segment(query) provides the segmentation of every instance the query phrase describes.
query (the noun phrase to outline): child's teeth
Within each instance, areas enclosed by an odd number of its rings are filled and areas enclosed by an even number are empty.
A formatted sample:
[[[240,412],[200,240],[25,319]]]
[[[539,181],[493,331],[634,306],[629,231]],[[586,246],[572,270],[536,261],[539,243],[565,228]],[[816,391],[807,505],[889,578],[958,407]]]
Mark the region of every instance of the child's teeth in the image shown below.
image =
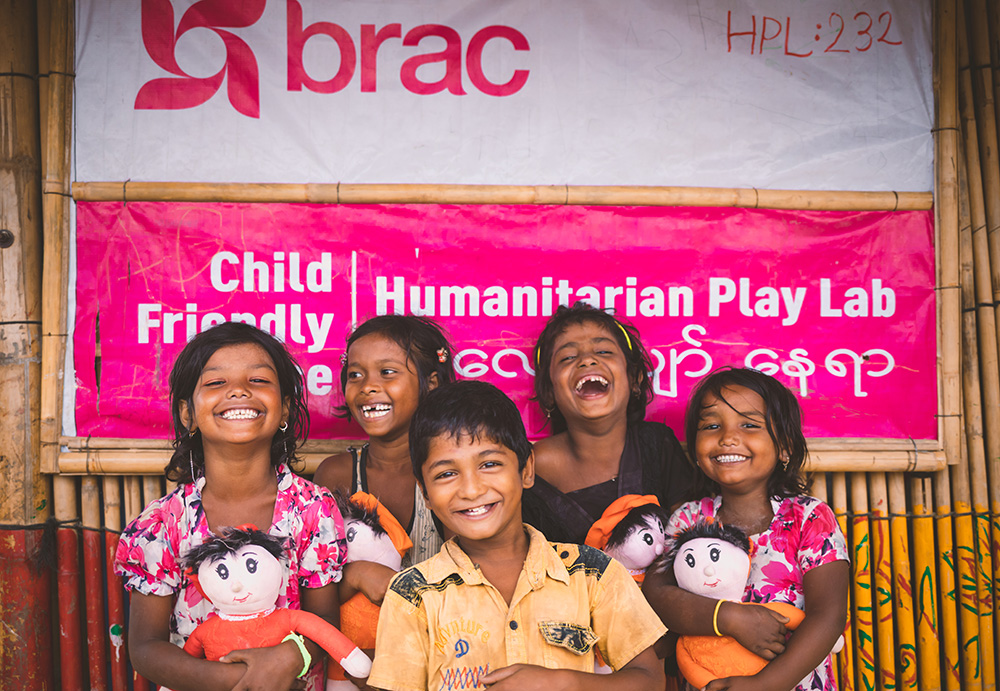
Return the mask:
[[[391,409],[391,405],[385,404],[374,404],[372,405],[362,406],[362,413],[367,418],[377,418],[386,415]]]
[[[592,381],[596,381],[600,383],[605,387],[609,385],[609,382],[603,377],[599,375],[589,375],[584,377],[579,381],[575,387],[576,391],[580,391],[585,383]]]
[[[471,516],[480,515],[484,513],[488,510],[488,506],[482,506],[474,508],[465,510],[466,514]]]
[[[740,462],[746,459],[746,457],[739,455],[724,455],[715,457],[715,461],[719,463],[729,463]]]
[[[221,417],[228,420],[241,419],[254,419],[260,415],[260,412],[252,409],[234,409],[232,410],[228,410],[222,413]]]

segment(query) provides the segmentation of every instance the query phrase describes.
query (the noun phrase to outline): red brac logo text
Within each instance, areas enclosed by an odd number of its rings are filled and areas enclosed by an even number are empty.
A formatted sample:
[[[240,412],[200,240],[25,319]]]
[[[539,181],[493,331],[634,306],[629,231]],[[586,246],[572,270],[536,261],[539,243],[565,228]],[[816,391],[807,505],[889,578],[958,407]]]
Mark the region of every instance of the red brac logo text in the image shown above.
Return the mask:
[[[339,24],[321,21],[303,27],[303,13],[299,0],[287,0],[287,90],[294,91],[306,90],[326,94],[340,92],[354,80],[360,55],[360,92],[370,94],[377,90],[377,61],[379,48],[390,39],[401,40],[403,47],[417,47],[427,36],[445,40],[444,50],[409,56],[399,66],[399,79],[404,88],[414,94],[427,95],[445,91],[457,95],[464,95],[463,73],[475,89],[486,95],[501,97],[512,95],[523,88],[529,76],[528,69],[514,69],[506,82],[491,81],[482,69],[484,47],[491,41],[501,40],[517,51],[530,51],[528,40],[522,33],[508,26],[490,25],[475,33],[468,42],[463,59],[462,38],[454,28],[438,24],[426,24],[414,27],[404,34],[400,23],[391,23],[379,28],[372,24],[360,24],[360,52],[352,35]],[[259,72],[254,53],[244,41],[225,29],[249,27],[263,16],[266,0],[199,0],[186,11],[175,29],[172,0],[142,0],[142,36],[147,53],[159,67],[176,76],[152,79],[140,88],[135,103],[135,109],[169,110],[191,108],[207,102],[226,80],[228,100],[238,112],[253,118],[260,117]],[[216,33],[225,42],[226,62],[216,75],[203,78],[190,76],[180,68],[175,53],[177,42],[188,30],[204,27]],[[334,40],[339,52],[338,72],[330,79],[318,80],[308,75],[303,60],[303,52],[308,39],[322,35]],[[435,63],[444,63],[445,75],[435,82],[422,81],[417,75],[418,67]]]

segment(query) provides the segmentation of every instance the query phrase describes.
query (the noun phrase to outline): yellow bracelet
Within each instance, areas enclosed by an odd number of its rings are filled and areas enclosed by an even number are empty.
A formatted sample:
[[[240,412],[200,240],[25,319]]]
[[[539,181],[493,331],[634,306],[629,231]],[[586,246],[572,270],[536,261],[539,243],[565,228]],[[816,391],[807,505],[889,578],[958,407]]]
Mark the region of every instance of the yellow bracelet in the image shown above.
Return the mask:
[[[719,629],[718,624],[718,617],[719,611],[724,601],[725,600],[718,600],[714,611],[713,618],[713,626],[716,636],[723,636]]]
[[[303,669],[297,676],[297,678],[303,678],[308,672],[312,663],[312,659],[310,654],[305,645],[303,637],[294,631],[282,639],[282,643],[290,640],[296,643],[299,649],[303,659]]]

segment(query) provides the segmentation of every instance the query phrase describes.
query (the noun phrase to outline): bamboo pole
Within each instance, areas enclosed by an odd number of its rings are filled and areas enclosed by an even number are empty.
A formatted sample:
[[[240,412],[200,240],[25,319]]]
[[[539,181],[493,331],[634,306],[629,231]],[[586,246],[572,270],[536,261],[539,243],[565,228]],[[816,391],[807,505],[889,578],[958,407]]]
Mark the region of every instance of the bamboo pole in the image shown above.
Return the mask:
[[[869,478],[870,547],[871,551],[872,596],[874,600],[878,657],[879,689],[897,689],[896,649],[893,625],[893,606],[891,548],[891,543],[888,526],[888,499],[885,473],[870,473]]]
[[[842,691],[852,691],[856,688],[855,679],[856,672],[855,659],[855,651],[858,645],[853,606],[849,606],[847,623],[845,631],[845,646],[837,656],[838,688]],[[851,537],[850,525],[848,517],[847,487],[847,481],[845,473],[833,473],[832,478],[831,506],[841,530],[849,544],[853,544]],[[853,603],[853,594],[849,593],[849,601]]]
[[[103,567],[104,557],[101,541],[102,516],[98,477],[84,477],[81,482],[81,491],[83,555],[83,568],[84,572],[87,654],[89,665],[89,688],[93,691],[107,691],[107,663],[105,613]]]
[[[852,560],[854,569],[853,590],[854,597],[853,620],[857,632],[858,684],[859,689],[875,689],[878,677],[879,663],[877,656],[874,601],[873,596],[873,571],[877,566],[873,560],[873,554],[868,516],[869,508],[868,495],[865,475],[856,474],[851,477],[851,509],[853,516],[851,531]]]
[[[195,183],[175,182],[94,181],[73,183],[73,197],[76,201],[302,203],[350,204],[530,204],[561,205],[566,204],[640,206],[698,206],[785,209],[864,211],[926,210],[933,206],[933,195],[916,192],[891,192],[816,191],[644,186],[575,186],[386,184]]]
[[[125,487],[124,501],[125,513],[123,523],[128,524],[138,516],[144,507],[142,500],[141,483],[141,478],[137,476],[133,475],[124,478],[124,489]]]
[[[913,584],[913,597],[917,615],[917,652],[920,691],[939,691],[942,687],[940,655],[942,644],[939,622],[942,603],[938,596],[934,536],[934,520],[931,510],[933,500],[930,479],[912,478],[910,482],[913,537],[913,548],[912,561],[914,577]]]
[[[971,501],[971,493],[967,463],[964,457],[962,463],[949,466],[954,516],[955,539],[954,552],[957,586],[956,595],[961,636],[960,643],[964,659],[962,670],[962,688],[968,691],[983,689],[983,656],[980,648],[979,627],[979,603],[977,578],[979,573]]]
[[[147,506],[153,501],[162,497],[164,494],[161,478],[163,476],[150,476],[146,475],[142,479],[143,506]]]
[[[897,666],[899,677],[898,689],[915,690],[919,688],[919,670],[920,663],[916,642],[910,543],[907,516],[905,475],[901,473],[891,473],[887,478],[889,522],[892,562],[892,580],[894,588],[894,600],[892,611],[897,637]]]
[[[126,691],[128,678],[127,667],[127,650],[125,645],[124,592],[121,580],[114,572],[114,561],[119,539],[119,532],[122,528],[120,479],[115,477],[104,477],[102,483],[104,506],[104,518],[106,549],[105,567],[107,576],[106,589],[107,593],[110,652],[111,686],[113,691]]]
[[[934,472],[947,465],[943,451],[927,452],[915,452],[911,447],[911,451],[850,451],[810,452],[810,460],[804,465],[805,472],[857,472],[872,471],[895,472],[913,471],[920,472]],[[117,449],[93,449],[86,451],[69,451],[59,453],[59,471],[65,474],[128,475],[132,474],[151,475],[161,475],[171,455],[169,451]],[[328,456],[330,452],[325,451],[318,453],[304,453],[300,455],[304,463],[301,473],[313,474],[321,461]]]
[[[81,638],[80,605],[80,575],[78,533],[74,528],[63,525],[57,531],[58,556],[57,569],[59,616],[59,644],[61,688],[65,691],[83,689],[83,669],[84,651]],[[62,523],[78,521],[80,516],[76,492],[76,480],[57,475],[53,480],[54,509],[56,519]]]
[[[49,37],[46,122],[43,197],[44,262],[42,267],[43,287],[41,317],[42,323],[41,372],[42,380],[40,396],[41,422],[41,460],[43,472],[56,472],[59,447],[57,442],[61,431],[63,374],[67,332],[66,278],[69,274],[69,245],[71,208],[69,167],[72,136],[72,96],[74,84],[74,3],[70,0],[51,0],[51,19]]]
[[[938,551],[939,600],[941,604],[940,637],[942,641],[944,686],[947,691],[960,691],[962,687],[962,658],[960,654],[959,641],[958,612],[960,606],[958,593],[956,589],[955,550],[953,535],[953,520],[950,493],[949,470],[942,470],[935,475],[933,486],[936,519],[935,523]]]

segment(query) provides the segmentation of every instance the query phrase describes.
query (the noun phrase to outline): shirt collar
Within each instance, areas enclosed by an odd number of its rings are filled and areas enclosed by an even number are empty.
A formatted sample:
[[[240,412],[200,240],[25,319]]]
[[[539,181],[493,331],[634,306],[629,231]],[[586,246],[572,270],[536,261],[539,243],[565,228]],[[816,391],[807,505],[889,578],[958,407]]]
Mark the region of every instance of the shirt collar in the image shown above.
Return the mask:
[[[528,524],[524,524],[524,529],[529,539],[529,550],[523,567],[532,590],[542,587],[546,575],[563,583],[569,583],[569,573],[560,556],[541,532]],[[455,537],[445,543],[440,552],[419,568],[429,583],[437,583],[452,575],[458,575],[463,582],[470,585],[485,583],[482,572],[458,544]]]

